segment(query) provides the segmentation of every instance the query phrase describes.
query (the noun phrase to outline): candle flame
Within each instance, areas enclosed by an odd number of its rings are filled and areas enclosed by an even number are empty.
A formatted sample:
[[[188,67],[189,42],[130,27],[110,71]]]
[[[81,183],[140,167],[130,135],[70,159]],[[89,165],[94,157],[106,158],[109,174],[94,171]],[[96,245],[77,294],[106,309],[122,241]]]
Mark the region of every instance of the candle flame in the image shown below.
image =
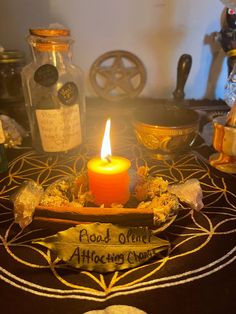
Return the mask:
[[[106,123],[106,125],[103,139],[101,151],[101,157],[102,159],[106,159],[109,163],[110,161],[111,151],[110,134],[110,129],[111,121],[109,118]]]

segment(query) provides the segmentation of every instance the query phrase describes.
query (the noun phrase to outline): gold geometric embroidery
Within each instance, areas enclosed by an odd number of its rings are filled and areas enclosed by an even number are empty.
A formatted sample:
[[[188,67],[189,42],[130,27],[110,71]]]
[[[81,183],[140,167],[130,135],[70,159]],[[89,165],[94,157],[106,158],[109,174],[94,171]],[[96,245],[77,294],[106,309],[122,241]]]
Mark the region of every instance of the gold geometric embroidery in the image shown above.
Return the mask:
[[[236,219],[236,197],[235,188],[227,186],[227,177],[219,176],[212,174],[209,164],[196,153],[192,152],[187,153],[174,161],[151,161],[147,163],[145,154],[139,145],[133,143],[133,137],[121,137],[115,144],[114,151],[122,151],[124,155],[129,156],[133,168],[147,164],[154,175],[160,175],[171,183],[179,182],[192,178],[198,178],[201,183],[204,197],[204,209],[199,213],[186,209],[182,210],[175,221],[161,236],[170,240],[171,246],[168,252],[160,255],[146,264],[136,268],[125,271],[111,273],[106,275],[71,269],[54,259],[49,251],[31,243],[31,240],[35,239],[42,235],[45,230],[27,228],[23,232],[13,223],[12,210],[5,204],[12,193],[21,185],[24,180],[33,179],[45,187],[64,175],[73,174],[85,169],[87,161],[91,156],[96,155],[99,148],[91,139],[76,152],[63,158],[56,156],[39,155],[33,151],[29,151],[20,155],[9,164],[9,176],[0,180],[0,200],[3,204],[0,210],[0,252],[4,250],[15,262],[28,271],[38,269],[50,273],[58,282],[60,288],[56,289],[48,283],[43,284],[39,281],[28,282],[23,274],[19,277],[0,260],[0,278],[10,284],[35,294],[56,298],[89,299],[99,301],[119,295],[133,293],[144,290],[164,287],[181,284],[206,276],[235,261],[235,249],[233,243],[227,243],[220,256],[215,255],[211,247],[213,243],[216,247],[222,236],[227,241],[227,236],[236,233],[235,223]],[[211,254],[207,254],[206,259],[198,259],[201,254],[207,250],[211,250]],[[24,255],[21,254],[21,248],[24,248]],[[164,270],[168,266],[168,275]],[[3,229],[3,225],[8,227]]]

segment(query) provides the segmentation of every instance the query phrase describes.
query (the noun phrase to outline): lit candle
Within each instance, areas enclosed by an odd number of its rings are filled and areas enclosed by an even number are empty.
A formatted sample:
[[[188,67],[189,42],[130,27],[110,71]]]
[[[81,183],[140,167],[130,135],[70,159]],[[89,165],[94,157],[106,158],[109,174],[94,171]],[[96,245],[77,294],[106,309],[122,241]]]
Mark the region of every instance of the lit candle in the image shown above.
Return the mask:
[[[120,204],[125,204],[128,200],[130,196],[129,187],[130,180],[129,176],[128,171],[131,165],[129,160],[125,158],[116,156],[112,156],[111,152],[110,135],[110,120],[111,119],[107,120],[102,146],[101,153],[101,157],[96,157],[90,160],[87,165],[88,169],[89,188],[93,195],[95,204],[100,205],[109,206],[113,203]]]

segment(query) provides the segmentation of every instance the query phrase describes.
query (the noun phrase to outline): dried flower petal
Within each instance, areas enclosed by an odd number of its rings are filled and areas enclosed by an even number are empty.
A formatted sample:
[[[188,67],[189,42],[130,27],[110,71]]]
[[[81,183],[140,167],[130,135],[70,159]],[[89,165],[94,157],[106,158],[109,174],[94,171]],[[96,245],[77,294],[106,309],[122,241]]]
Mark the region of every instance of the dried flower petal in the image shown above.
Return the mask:
[[[142,177],[147,177],[149,173],[149,169],[150,170],[147,166],[142,166],[137,169],[137,174]]]
[[[168,181],[165,180],[161,177],[150,177],[148,183],[149,181],[148,194],[150,198],[152,198],[156,196],[156,195],[160,195],[165,192],[167,191],[168,185]]]
[[[134,194],[137,200],[140,201],[146,200],[148,197],[148,184],[147,182],[143,182],[141,185],[141,183],[135,186],[134,190]]]
[[[121,204],[116,203],[112,203],[111,206],[113,208],[123,208],[123,205]]]
[[[15,222],[19,224],[21,228],[24,228],[31,223],[35,209],[35,207],[39,204],[41,196],[42,196],[43,192],[43,188],[35,182],[33,181],[26,181],[17,192],[13,197],[14,209],[14,214]]]

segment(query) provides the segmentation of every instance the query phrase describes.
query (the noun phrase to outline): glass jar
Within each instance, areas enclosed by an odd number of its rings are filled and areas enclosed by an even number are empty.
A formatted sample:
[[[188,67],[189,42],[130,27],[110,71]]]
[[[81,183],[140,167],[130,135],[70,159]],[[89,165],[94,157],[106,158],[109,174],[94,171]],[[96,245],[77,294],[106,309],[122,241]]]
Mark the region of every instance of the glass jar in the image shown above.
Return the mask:
[[[25,63],[25,57],[23,52],[16,50],[7,50],[0,52],[0,103],[13,102],[23,101],[23,96],[21,80],[21,71]]]
[[[73,42],[69,36],[71,31],[65,29],[31,29],[28,41],[32,49],[33,57],[33,61],[22,70],[22,78],[23,88],[33,145],[38,150],[42,152],[49,153],[66,152],[71,150],[81,144],[84,135],[85,123],[85,100],[83,84],[83,75],[81,70],[71,62],[71,46]]]

